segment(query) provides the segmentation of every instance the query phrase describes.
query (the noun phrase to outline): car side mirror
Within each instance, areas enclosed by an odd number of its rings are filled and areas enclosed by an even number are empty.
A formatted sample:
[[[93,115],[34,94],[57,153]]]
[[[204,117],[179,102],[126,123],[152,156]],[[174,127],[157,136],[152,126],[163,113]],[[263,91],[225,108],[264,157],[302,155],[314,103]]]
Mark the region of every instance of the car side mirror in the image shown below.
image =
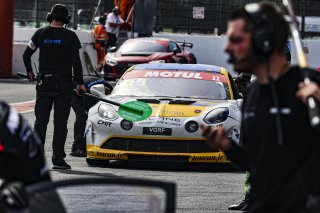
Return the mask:
[[[174,56],[175,55],[178,53],[181,53],[182,51],[180,49],[177,48],[173,49]]]
[[[90,89],[90,93],[99,97],[101,97],[105,95],[105,86],[102,84],[96,84],[98,85],[93,85]]]

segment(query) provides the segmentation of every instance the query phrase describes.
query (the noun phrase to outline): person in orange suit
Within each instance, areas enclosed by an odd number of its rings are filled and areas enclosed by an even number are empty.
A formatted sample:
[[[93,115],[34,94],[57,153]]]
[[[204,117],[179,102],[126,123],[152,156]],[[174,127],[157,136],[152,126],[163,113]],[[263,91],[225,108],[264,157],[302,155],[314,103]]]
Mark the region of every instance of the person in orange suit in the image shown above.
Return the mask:
[[[104,60],[106,53],[105,49],[108,39],[109,39],[108,34],[105,27],[106,19],[104,16],[101,16],[98,21],[99,23],[94,29],[93,34],[94,32],[94,49],[96,50],[97,54],[97,61],[96,69],[100,71],[104,62]]]
[[[126,22],[127,22],[131,23],[132,21],[132,15],[131,17],[128,18],[128,15],[129,15],[130,11],[133,6],[134,2],[134,0],[114,0],[114,4],[120,8],[121,14],[121,18]],[[128,19],[128,20],[127,21],[127,17]]]

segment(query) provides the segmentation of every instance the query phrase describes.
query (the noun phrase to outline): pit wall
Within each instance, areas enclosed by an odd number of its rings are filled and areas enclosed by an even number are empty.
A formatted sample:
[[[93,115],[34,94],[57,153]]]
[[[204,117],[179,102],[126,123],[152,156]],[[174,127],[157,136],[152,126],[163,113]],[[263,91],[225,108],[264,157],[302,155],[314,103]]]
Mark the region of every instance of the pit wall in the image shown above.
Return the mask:
[[[205,64],[210,64],[224,67],[228,69],[234,77],[236,75],[232,70],[232,66],[226,63],[228,56],[224,53],[224,49],[226,42],[226,36],[200,35],[172,34],[154,33],[153,37],[168,38],[177,41],[184,41],[193,43],[194,45],[191,51],[195,54],[198,63]],[[37,29],[27,28],[14,28],[14,35],[13,59],[12,64],[12,76],[16,76],[16,72],[25,72],[22,56],[24,50],[31,37]],[[91,63],[94,67],[97,60],[95,51],[92,46],[93,39],[91,31],[83,30],[75,30],[75,32],[78,36],[82,44],[82,48],[80,51],[80,56],[84,73],[87,74],[90,69],[87,64]],[[320,66],[320,40],[303,40],[304,45],[308,51],[307,55],[310,66],[316,68]],[[292,65],[297,62],[295,50],[292,40],[291,42],[290,40],[292,49]],[[32,56],[32,64],[34,68],[38,63],[38,51]]]

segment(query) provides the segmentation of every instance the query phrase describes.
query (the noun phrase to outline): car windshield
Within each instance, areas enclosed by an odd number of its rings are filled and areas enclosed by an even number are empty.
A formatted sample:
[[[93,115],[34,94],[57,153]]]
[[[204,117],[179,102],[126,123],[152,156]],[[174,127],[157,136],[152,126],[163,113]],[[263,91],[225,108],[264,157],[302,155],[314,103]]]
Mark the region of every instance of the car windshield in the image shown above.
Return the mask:
[[[119,52],[122,54],[139,53],[141,52],[146,53],[163,52],[167,52],[167,47],[162,43],[154,41],[142,40],[131,41],[133,40],[126,42],[120,47]]]
[[[124,76],[124,77],[117,85],[114,89],[112,95],[119,96],[159,97],[186,97],[202,99],[206,99],[223,100],[231,98],[228,91],[228,85],[226,82],[210,80],[203,80],[187,78],[173,78],[163,77],[149,78],[143,77],[133,78]],[[216,78],[220,76],[224,78],[223,74],[215,74]]]

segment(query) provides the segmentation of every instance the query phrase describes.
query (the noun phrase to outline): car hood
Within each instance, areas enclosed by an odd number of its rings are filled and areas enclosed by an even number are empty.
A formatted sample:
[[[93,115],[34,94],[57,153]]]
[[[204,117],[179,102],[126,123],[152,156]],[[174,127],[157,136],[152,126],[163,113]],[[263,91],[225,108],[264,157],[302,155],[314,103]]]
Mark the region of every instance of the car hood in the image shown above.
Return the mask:
[[[164,53],[158,52],[160,53],[136,53],[128,54],[112,53],[108,53],[107,57],[110,59],[117,61],[119,63],[148,63],[149,61],[162,60],[173,55],[173,53]]]
[[[132,101],[142,101],[148,103],[152,108],[152,116],[163,117],[193,117],[208,113],[212,109],[218,107],[228,107],[235,104],[235,101],[219,100],[206,100],[178,98],[166,98],[164,101],[164,98],[154,98],[150,99],[150,97],[141,97],[137,98],[127,97],[109,96],[108,98],[115,102],[124,103]]]

